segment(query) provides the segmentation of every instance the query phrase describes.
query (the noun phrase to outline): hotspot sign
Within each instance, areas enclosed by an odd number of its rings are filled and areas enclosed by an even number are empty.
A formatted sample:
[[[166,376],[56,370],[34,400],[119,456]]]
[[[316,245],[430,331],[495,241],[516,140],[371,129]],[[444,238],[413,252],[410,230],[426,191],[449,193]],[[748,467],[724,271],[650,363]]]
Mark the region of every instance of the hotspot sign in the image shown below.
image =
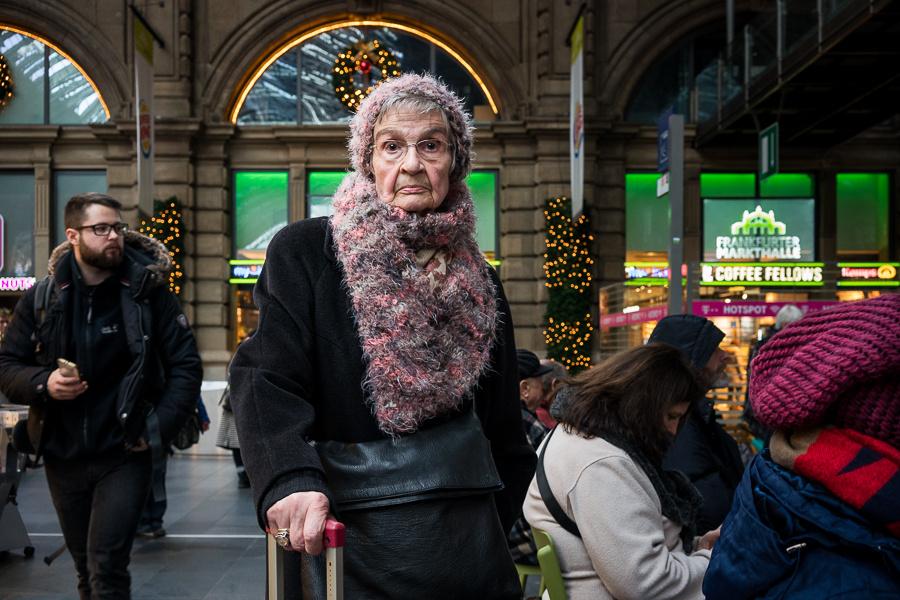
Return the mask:
[[[776,302],[754,301],[695,301],[690,304],[693,314],[704,317],[752,317],[756,318],[775,317],[781,308],[789,304],[798,307],[804,315],[820,311],[841,303],[837,301]]]
[[[705,261],[811,261],[815,256],[815,201],[811,199],[751,199],[703,199],[704,210],[703,257]]]

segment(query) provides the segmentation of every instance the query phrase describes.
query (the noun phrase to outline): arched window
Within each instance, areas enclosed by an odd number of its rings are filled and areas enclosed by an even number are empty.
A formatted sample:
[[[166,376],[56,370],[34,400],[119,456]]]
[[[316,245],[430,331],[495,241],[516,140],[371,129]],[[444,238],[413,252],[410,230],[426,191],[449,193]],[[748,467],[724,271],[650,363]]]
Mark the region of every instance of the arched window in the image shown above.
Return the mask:
[[[715,71],[706,69],[716,58],[725,46],[725,25],[723,21],[714,23],[695,31],[674,45],[646,70],[631,97],[625,111],[625,121],[648,124],[656,124],[661,114],[670,107],[674,107],[674,113],[684,115],[688,123],[707,116],[708,104],[699,94],[698,89],[715,89],[715,81],[710,85],[700,86],[697,80],[713,76]]]
[[[63,52],[48,41],[15,28],[0,24],[0,105],[0,125],[11,124],[84,124],[105,122],[108,118],[108,110],[96,87],[80,67]]]
[[[354,25],[332,28],[297,44],[292,44],[253,81],[248,93],[242,94],[234,111],[237,124],[315,124],[345,122],[351,118],[353,112],[341,100],[335,86],[335,68],[341,63],[340,54],[386,51],[382,56],[396,61],[399,72],[428,72],[439,76],[465,101],[467,109],[477,118],[497,112],[495,103],[471,67],[451,55],[452,50],[426,34],[409,27],[380,22],[380,26]],[[381,67],[377,63],[355,68],[343,80],[351,90],[364,89],[382,77]],[[344,64],[353,64],[346,58]]]

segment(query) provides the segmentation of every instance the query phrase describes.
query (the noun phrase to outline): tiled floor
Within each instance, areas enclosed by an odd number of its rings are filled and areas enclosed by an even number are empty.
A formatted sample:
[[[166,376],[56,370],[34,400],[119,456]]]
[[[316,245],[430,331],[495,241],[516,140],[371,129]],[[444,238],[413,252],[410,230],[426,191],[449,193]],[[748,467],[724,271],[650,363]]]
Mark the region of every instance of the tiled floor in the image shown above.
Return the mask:
[[[138,600],[176,599],[241,600],[264,598],[265,541],[256,525],[250,490],[237,488],[233,462],[228,458],[176,456],[169,460],[167,484],[169,503],[164,525],[169,535],[155,540],[136,539],[131,565],[133,599]],[[25,559],[20,549],[0,556],[0,600],[68,600],[76,597],[74,566],[66,552],[48,567],[42,559],[63,543],[42,470],[25,472],[18,493],[19,509],[36,550],[34,558]]]

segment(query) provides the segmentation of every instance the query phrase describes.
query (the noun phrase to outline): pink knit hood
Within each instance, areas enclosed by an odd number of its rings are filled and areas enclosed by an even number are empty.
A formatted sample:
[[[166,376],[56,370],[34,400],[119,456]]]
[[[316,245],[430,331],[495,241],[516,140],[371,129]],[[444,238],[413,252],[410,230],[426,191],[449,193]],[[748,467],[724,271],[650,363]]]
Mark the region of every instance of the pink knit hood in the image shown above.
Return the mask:
[[[787,430],[828,424],[849,428],[879,439],[900,448],[900,294],[885,294],[879,298],[846,304],[808,316],[786,327],[763,345],[751,367],[750,399],[757,418],[772,429]]]

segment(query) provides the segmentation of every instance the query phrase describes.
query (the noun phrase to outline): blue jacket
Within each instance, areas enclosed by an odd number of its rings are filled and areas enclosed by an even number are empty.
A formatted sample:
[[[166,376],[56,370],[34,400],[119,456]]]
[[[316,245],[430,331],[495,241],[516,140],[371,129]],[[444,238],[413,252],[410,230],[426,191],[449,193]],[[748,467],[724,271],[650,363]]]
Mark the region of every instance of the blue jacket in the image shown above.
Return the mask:
[[[702,589],[708,599],[782,598],[797,599],[855,598],[875,599],[900,598],[900,541],[875,524],[868,522],[853,508],[835,497],[822,486],[779,466],[770,459],[767,451],[756,457],[748,467],[736,492],[732,508],[722,527],[721,537],[715,546]]]

